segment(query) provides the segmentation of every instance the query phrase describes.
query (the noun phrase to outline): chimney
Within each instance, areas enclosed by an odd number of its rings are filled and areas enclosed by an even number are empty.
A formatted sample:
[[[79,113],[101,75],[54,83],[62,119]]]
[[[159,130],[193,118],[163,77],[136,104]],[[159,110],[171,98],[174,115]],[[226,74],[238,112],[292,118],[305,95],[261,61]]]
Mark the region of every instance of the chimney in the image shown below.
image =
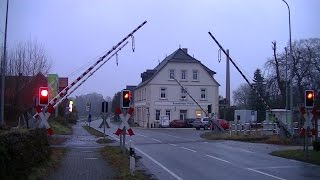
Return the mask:
[[[188,49],[186,48],[182,48],[182,50],[186,53],[188,53]]]

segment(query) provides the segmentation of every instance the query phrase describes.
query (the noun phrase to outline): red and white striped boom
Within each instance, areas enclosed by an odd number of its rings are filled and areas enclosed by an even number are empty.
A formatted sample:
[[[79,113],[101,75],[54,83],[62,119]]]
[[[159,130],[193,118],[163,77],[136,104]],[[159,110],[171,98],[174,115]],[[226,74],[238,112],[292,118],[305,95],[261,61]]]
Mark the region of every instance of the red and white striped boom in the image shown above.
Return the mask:
[[[53,106],[56,107],[55,104],[67,94],[67,91],[77,84],[77,83],[91,71],[101,62],[109,55],[115,50],[130,37],[133,37],[133,34],[148,22],[146,21],[145,21],[141,24],[130,33],[117,44],[110,49],[106,54],[101,57],[91,66],[82,74],[79,77],[66,87],[57,95],[49,102],[48,106],[45,107],[44,110],[47,110],[49,106]],[[37,113],[32,117],[35,117],[39,114]]]
[[[84,80],[73,89],[69,92],[67,92],[67,94],[56,103],[53,107],[55,108],[57,106],[65,99],[71,94],[78,88],[89,78],[99,69],[107,62],[115,55],[121,50],[122,50],[122,48],[128,44],[128,41],[126,41],[125,44],[124,44],[119,48],[109,57],[92,72],[90,73],[89,74]]]

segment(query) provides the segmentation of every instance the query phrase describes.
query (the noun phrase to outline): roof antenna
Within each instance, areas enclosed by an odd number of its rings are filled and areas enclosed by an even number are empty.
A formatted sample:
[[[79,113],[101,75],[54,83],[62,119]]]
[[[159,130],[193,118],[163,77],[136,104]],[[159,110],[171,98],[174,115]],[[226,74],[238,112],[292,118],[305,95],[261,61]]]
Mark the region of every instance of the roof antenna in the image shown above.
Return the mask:
[[[160,65],[160,60],[158,58],[158,62]]]
[[[181,48],[181,44],[179,44],[179,50]]]

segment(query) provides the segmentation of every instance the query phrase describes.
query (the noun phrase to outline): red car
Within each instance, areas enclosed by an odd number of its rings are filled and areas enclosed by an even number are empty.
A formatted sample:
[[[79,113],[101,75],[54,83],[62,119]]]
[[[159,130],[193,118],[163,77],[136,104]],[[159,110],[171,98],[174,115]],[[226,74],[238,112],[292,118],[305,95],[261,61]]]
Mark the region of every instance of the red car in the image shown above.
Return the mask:
[[[229,122],[227,120],[221,119],[215,119],[214,121],[221,125],[221,127],[225,130],[229,129]]]
[[[182,128],[186,126],[186,124],[184,120],[172,120],[169,125],[171,128]]]
[[[225,130],[229,129],[229,122],[227,120],[221,119],[212,119],[204,118],[202,118],[207,120],[202,122],[200,122],[202,123],[197,125],[194,127],[198,130],[200,130],[200,128],[203,128],[204,130],[211,129],[211,125],[212,121],[217,122],[215,123],[220,124],[221,127]]]

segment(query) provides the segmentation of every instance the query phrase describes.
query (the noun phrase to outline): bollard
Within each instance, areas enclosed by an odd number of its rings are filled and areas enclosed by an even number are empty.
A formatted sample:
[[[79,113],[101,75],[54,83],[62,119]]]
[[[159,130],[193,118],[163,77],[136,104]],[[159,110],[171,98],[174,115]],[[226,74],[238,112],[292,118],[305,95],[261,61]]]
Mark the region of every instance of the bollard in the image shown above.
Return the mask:
[[[132,176],[134,176],[135,166],[135,154],[134,145],[131,139],[130,141],[130,145],[129,149],[130,153],[130,164],[129,162],[130,166],[129,164],[130,168],[130,172]]]

